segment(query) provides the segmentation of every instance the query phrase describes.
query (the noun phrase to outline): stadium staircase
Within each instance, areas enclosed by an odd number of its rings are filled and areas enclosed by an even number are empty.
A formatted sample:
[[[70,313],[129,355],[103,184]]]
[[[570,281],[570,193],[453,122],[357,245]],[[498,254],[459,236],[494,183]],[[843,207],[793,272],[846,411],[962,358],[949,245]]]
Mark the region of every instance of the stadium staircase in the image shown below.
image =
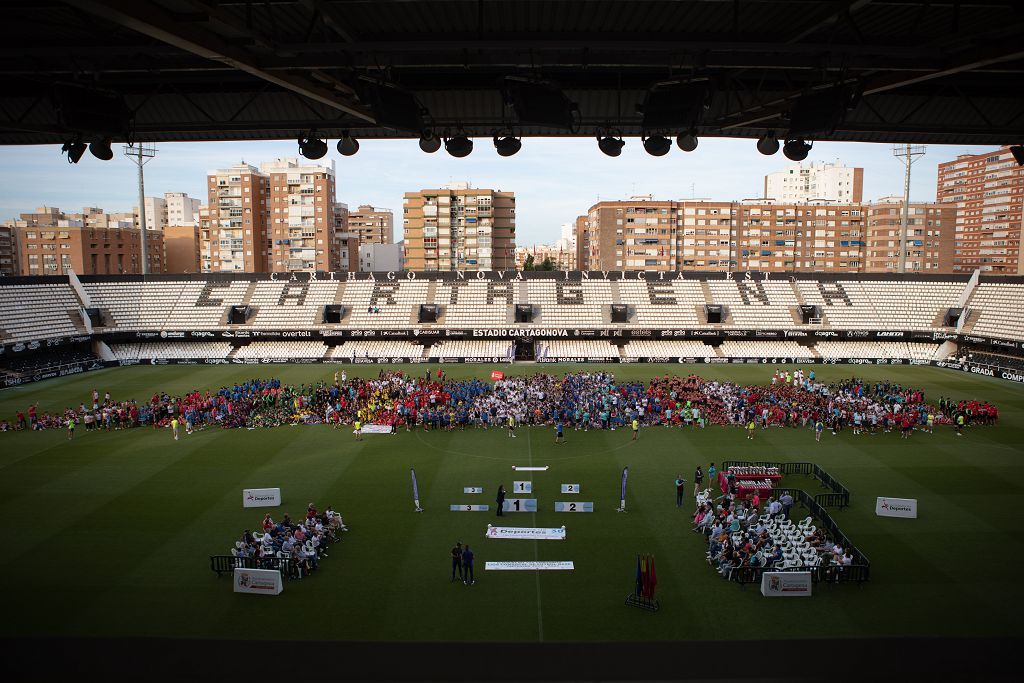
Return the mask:
[[[236,357],[236,356],[238,352],[241,347],[237,346],[231,348],[233,349],[227,354],[226,358],[229,359]]]
[[[243,298],[241,305],[249,306],[257,286],[257,282],[253,281],[249,285]]]
[[[611,299],[609,303],[614,304],[621,304],[622,302],[620,291],[620,280],[613,280],[609,282],[611,294]]]

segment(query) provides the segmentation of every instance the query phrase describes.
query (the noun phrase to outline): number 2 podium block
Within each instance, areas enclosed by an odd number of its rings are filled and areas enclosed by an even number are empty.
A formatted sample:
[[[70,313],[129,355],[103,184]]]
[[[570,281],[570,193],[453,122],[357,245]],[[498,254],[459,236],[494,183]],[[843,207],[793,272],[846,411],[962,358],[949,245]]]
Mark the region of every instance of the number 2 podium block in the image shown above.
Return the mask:
[[[594,512],[594,503],[591,501],[562,501],[554,503],[554,512]]]

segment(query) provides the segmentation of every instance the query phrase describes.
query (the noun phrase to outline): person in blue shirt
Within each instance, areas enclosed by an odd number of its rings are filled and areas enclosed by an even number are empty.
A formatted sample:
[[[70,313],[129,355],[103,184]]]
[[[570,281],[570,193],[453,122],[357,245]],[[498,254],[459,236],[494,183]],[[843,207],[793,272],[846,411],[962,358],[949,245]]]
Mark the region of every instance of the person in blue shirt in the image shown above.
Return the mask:
[[[469,585],[475,584],[474,569],[474,554],[469,545],[468,544],[463,547],[462,556],[462,563],[464,575],[464,584]]]
[[[561,421],[557,421],[555,427],[556,429],[555,444],[559,444],[564,443],[563,425]]]

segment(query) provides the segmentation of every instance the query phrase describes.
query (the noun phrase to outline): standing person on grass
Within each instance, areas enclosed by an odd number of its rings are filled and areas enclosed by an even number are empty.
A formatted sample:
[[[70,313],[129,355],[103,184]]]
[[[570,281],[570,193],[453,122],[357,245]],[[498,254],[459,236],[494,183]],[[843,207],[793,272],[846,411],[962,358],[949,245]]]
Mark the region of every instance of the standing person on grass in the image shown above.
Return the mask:
[[[179,425],[177,417],[172,417],[171,421],[171,425],[173,437],[175,441],[179,440]]]
[[[461,542],[457,542],[455,546],[450,551],[452,563],[451,583],[455,581],[457,572],[459,580],[464,581],[463,558],[463,550]]]
[[[559,444],[564,443],[564,438],[563,425],[560,420],[556,422],[555,430],[556,428],[555,444]]]
[[[67,436],[68,440],[72,440],[74,435],[75,425],[75,418],[70,416],[67,420]]]
[[[507,420],[508,437],[517,438],[514,432],[516,424],[516,420],[514,415],[510,411]]]
[[[816,442],[820,442],[822,432],[824,428],[824,424],[820,418],[815,422],[815,438]]]
[[[469,585],[475,584],[474,567],[474,554],[468,544],[464,546],[462,553],[462,562],[464,574],[464,584]]]
[[[704,475],[700,465],[698,463],[694,476],[694,494],[695,498],[698,495],[700,487],[703,481]]]
[[[680,473],[675,481],[676,489],[676,502],[677,508],[682,506],[683,502],[686,481],[685,481]]]
[[[632,441],[636,441],[638,438],[639,424],[638,420],[635,416],[632,422]]]
[[[356,441],[362,441],[362,424],[358,417],[354,424],[354,428],[355,438]]]
[[[497,516],[503,516],[503,506],[505,499],[505,490],[503,484],[500,484],[497,493],[496,497],[497,511]]]

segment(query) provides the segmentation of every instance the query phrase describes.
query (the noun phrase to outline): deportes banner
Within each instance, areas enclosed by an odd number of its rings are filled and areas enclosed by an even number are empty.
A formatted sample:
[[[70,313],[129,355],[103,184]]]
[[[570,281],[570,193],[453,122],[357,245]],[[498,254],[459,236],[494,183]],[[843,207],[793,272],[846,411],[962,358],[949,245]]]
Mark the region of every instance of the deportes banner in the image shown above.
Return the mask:
[[[486,538],[495,539],[523,539],[546,540],[565,540],[566,536],[566,529],[564,526],[559,528],[536,528],[514,527],[497,527],[489,525],[484,535]]]
[[[416,474],[414,468],[411,468],[411,477],[415,510],[417,512],[422,512],[422,509],[420,505],[420,501],[418,489],[418,484]]]
[[[237,593],[244,593],[270,595],[278,595],[284,590],[280,571],[242,568],[234,568],[234,586],[233,591]]]
[[[393,429],[392,425],[378,424],[368,424],[362,426],[361,430],[362,434],[388,434],[392,433]]]
[[[908,518],[917,518],[917,499],[909,499],[885,497],[877,497],[876,502],[876,508],[875,512],[877,516]]]
[[[628,471],[628,467],[624,467],[621,478],[621,485],[620,506],[617,511],[625,511],[626,489],[627,485]]]

